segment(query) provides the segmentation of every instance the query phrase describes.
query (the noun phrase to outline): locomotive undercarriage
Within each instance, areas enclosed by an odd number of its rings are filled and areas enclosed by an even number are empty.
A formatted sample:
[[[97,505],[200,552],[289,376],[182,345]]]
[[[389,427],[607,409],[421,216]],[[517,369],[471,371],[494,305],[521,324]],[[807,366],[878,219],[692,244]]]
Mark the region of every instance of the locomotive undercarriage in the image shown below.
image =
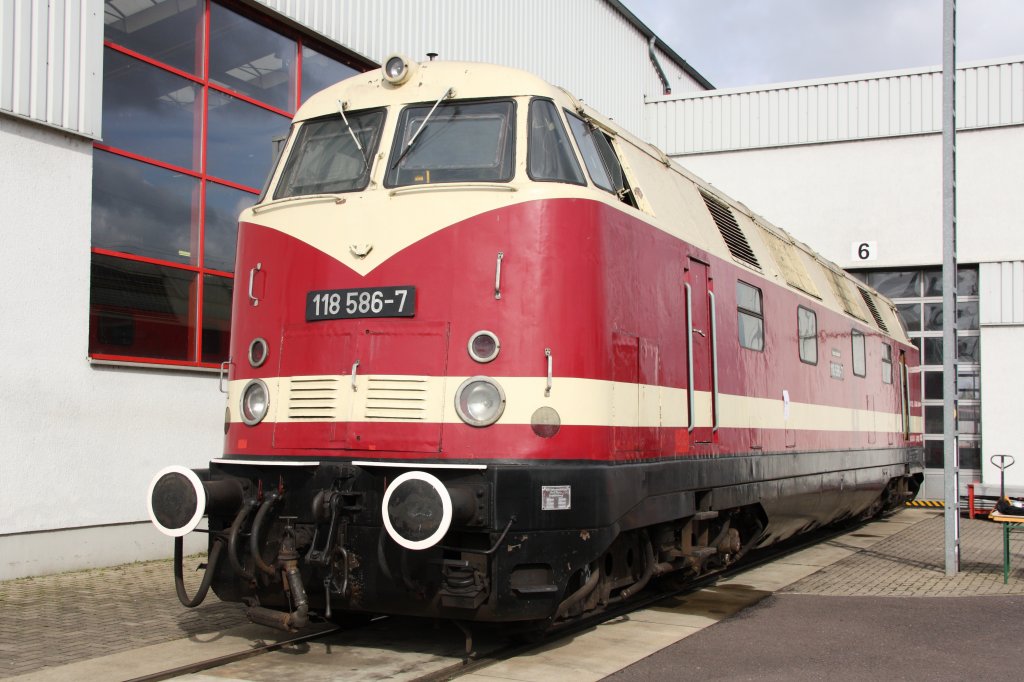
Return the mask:
[[[416,551],[400,546],[383,527],[381,501],[387,487],[403,469],[335,464],[283,467],[222,463],[202,475],[217,493],[208,495],[210,558],[205,582],[223,600],[247,603],[252,621],[287,630],[301,629],[313,615],[338,621],[385,613],[479,621],[530,621],[547,626],[558,625],[630,598],[656,578],[690,579],[725,568],[751,549],[839,519],[875,514],[903,503],[916,493],[917,479],[907,464],[886,464],[854,470],[823,472],[737,484],[721,473],[733,459],[737,473],[750,474],[751,458],[715,458],[715,468],[701,466],[701,461],[607,466],[550,465],[494,465],[481,469],[443,469],[435,472],[456,501],[458,521],[436,546]],[[580,504],[559,510],[540,510],[539,490],[550,483],[569,487]],[[186,605],[195,605],[204,595],[189,599],[179,582],[179,596]],[[711,486],[686,489],[694,481]]]

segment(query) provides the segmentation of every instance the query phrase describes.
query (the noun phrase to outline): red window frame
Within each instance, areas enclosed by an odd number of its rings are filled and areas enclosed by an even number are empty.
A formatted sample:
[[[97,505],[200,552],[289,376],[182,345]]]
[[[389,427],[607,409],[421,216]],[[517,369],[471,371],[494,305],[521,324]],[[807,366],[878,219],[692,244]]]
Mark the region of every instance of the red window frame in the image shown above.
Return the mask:
[[[209,94],[212,90],[291,119],[296,111],[284,110],[210,80],[210,44],[211,4],[217,4],[296,42],[294,98],[296,109],[301,105],[303,48],[308,47],[357,70],[367,70],[377,67],[372,63],[365,63],[343,53],[231,0],[203,0],[202,33],[202,53],[199,58],[200,74],[189,73],[104,38],[104,47],[185,79],[201,87],[202,103],[196,143],[200,146],[200,170],[188,169],[98,142],[92,148],[196,178],[200,182],[198,210],[198,249],[197,266],[95,247],[91,247],[92,254],[151,264],[191,272],[195,278],[189,297],[189,326],[188,355],[193,359],[185,360],[89,352],[90,359],[102,361],[215,369],[221,364],[202,361],[202,348],[204,277],[208,275],[234,280],[234,273],[205,267],[206,225],[206,199],[208,182],[253,194],[254,201],[263,190],[211,175],[207,171],[207,143]]]

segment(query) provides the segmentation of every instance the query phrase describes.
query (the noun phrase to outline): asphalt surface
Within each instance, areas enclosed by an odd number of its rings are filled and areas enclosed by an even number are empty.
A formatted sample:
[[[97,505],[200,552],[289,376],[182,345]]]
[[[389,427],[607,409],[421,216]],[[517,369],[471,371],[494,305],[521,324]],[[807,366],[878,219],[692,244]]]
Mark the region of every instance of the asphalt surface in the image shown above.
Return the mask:
[[[604,679],[610,682],[634,682],[653,680],[745,680],[798,682],[816,680],[913,680],[944,681],[1024,679],[1024,595],[913,598],[826,596],[777,593],[736,615],[664,649]]]

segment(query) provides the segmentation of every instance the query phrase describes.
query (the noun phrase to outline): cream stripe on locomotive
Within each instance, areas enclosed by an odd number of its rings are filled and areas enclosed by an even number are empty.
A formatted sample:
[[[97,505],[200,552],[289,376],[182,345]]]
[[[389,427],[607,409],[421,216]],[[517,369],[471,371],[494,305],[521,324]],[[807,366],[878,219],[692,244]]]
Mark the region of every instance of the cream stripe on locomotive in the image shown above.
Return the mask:
[[[264,378],[271,398],[265,422],[323,422],[462,423],[454,407],[453,393],[467,377],[398,376],[357,376],[335,375]],[[530,424],[533,412],[540,406],[554,407],[565,426],[661,427],[688,428],[687,391],[683,389],[589,379],[555,377],[550,397],[545,397],[546,377],[494,377],[506,394],[506,407],[497,424]],[[855,409],[720,393],[720,428],[790,429],[804,431],[900,432],[902,428],[900,414],[868,409]],[[694,405],[697,427],[711,427],[712,393],[696,391]],[[246,380],[229,381],[228,408],[232,422],[240,422],[239,402]],[[923,424],[921,417],[912,416],[911,432],[919,432]]]

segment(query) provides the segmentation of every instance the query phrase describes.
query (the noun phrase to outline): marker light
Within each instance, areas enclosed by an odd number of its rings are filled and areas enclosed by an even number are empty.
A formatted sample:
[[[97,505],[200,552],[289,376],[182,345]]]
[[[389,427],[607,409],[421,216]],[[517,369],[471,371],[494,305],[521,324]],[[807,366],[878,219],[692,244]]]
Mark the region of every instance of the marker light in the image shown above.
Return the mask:
[[[394,54],[387,57],[384,62],[382,69],[383,76],[385,80],[393,85],[399,85],[405,82],[409,77],[411,73],[411,68],[408,60],[402,54]]]

